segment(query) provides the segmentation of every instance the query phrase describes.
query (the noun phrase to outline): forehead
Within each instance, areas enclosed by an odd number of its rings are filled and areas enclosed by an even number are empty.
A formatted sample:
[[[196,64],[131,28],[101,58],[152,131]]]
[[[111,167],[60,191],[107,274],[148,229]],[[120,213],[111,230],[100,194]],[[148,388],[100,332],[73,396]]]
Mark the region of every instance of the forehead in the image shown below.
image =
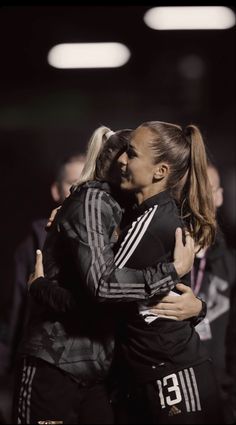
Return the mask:
[[[146,148],[148,143],[153,139],[153,134],[151,130],[149,128],[145,127],[138,127],[137,129],[133,131],[131,138],[131,144],[140,149],[145,147]]]

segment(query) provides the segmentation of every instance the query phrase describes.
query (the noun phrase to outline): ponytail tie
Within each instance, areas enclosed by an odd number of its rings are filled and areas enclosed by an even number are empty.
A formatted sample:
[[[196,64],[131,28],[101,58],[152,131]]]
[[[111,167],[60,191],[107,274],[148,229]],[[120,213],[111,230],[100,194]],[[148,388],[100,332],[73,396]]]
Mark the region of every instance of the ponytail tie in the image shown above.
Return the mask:
[[[107,141],[114,133],[115,135],[115,132],[111,130],[109,131],[105,134]]]

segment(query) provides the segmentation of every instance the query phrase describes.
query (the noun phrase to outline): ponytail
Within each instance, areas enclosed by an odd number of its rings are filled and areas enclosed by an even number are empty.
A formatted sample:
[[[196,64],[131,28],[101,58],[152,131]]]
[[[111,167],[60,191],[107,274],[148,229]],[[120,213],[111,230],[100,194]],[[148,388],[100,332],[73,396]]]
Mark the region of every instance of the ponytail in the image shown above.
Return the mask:
[[[181,206],[181,216],[185,221],[188,228],[196,243],[201,247],[206,247],[213,243],[216,231],[215,208],[213,202],[212,190],[208,179],[207,170],[207,157],[204,144],[200,130],[195,125],[188,125],[184,131],[179,125],[157,121],[144,122],[140,127],[148,127],[152,133],[152,138],[149,143],[152,149],[154,163],[166,162],[169,166],[170,171],[166,183],[166,187]]]
[[[204,144],[200,130],[195,125],[188,125],[184,131],[184,135],[187,141],[190,145],[190,160],[188,176],[183,191],[184,198],[183,207],[184,215],[188,223],[196,243],[202,248],[211,245],[214,241],[216,230],[215,208],[213,201],[212,191],[207,173],[207,158]]]
[[[105,144],[107,140],[113,132],[109,128],[104,126],[100,126],[95,130],[90,139],[88,143],[88,146],[86,154],[86,161],[84,166],[79,180],[77,186],[82,184],[88,181],[94,180],[96,177],[96,163],[97,159]]]

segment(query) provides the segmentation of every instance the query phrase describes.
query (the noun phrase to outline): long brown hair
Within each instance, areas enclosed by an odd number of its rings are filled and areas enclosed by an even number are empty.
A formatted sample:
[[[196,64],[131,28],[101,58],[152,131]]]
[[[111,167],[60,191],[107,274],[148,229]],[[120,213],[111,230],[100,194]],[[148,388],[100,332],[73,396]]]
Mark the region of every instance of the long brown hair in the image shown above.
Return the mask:
[[[154,152],[154,163],[165,162],[170,166],[170,172],[167,181],[167,188],[171,190],[172,194],[181,205],[181,215],[185,222],[196,243],[201,247],[206,247],[213,243],[215,237],[216,227],[215,209],[213,202],[212,192],[207,173],[207,155],[203,139],[200,131],[198,127],[194,125],[189,125],[183,130],[179,125],[156,121],[144,122],[140,127],[146,127],[150,129],[154,138],[150,141],[151,147]]]

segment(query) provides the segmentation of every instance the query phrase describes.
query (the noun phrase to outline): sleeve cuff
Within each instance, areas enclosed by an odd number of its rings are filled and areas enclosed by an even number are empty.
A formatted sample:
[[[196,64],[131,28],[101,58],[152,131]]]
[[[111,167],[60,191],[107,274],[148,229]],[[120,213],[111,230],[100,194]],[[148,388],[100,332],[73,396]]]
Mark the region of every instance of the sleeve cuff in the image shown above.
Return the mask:
[[[197,326],[206,316],[207,312],[207,306],[206,302],[202,299],[203,298],[197,297],[202,303],[202,308],[198,316],[192,318],[191,321],[193,325],[193,326]]]
[[[169,263],[163,263],[162,266],[162,272],[167,275],[167,274],[171,275],[172,281],[173,279],[174,284],[176,284],[180,282],[180,279],[177,273],[173,262]]]
[[[47,278],[43,277],[38,277],[40,278],[35,279],[32,283],[29,288],[29,293],[35,292],[33,291],[36,290],[40,285],[40,288],[42,284],[46,284],[50,282],[49,281]]]

